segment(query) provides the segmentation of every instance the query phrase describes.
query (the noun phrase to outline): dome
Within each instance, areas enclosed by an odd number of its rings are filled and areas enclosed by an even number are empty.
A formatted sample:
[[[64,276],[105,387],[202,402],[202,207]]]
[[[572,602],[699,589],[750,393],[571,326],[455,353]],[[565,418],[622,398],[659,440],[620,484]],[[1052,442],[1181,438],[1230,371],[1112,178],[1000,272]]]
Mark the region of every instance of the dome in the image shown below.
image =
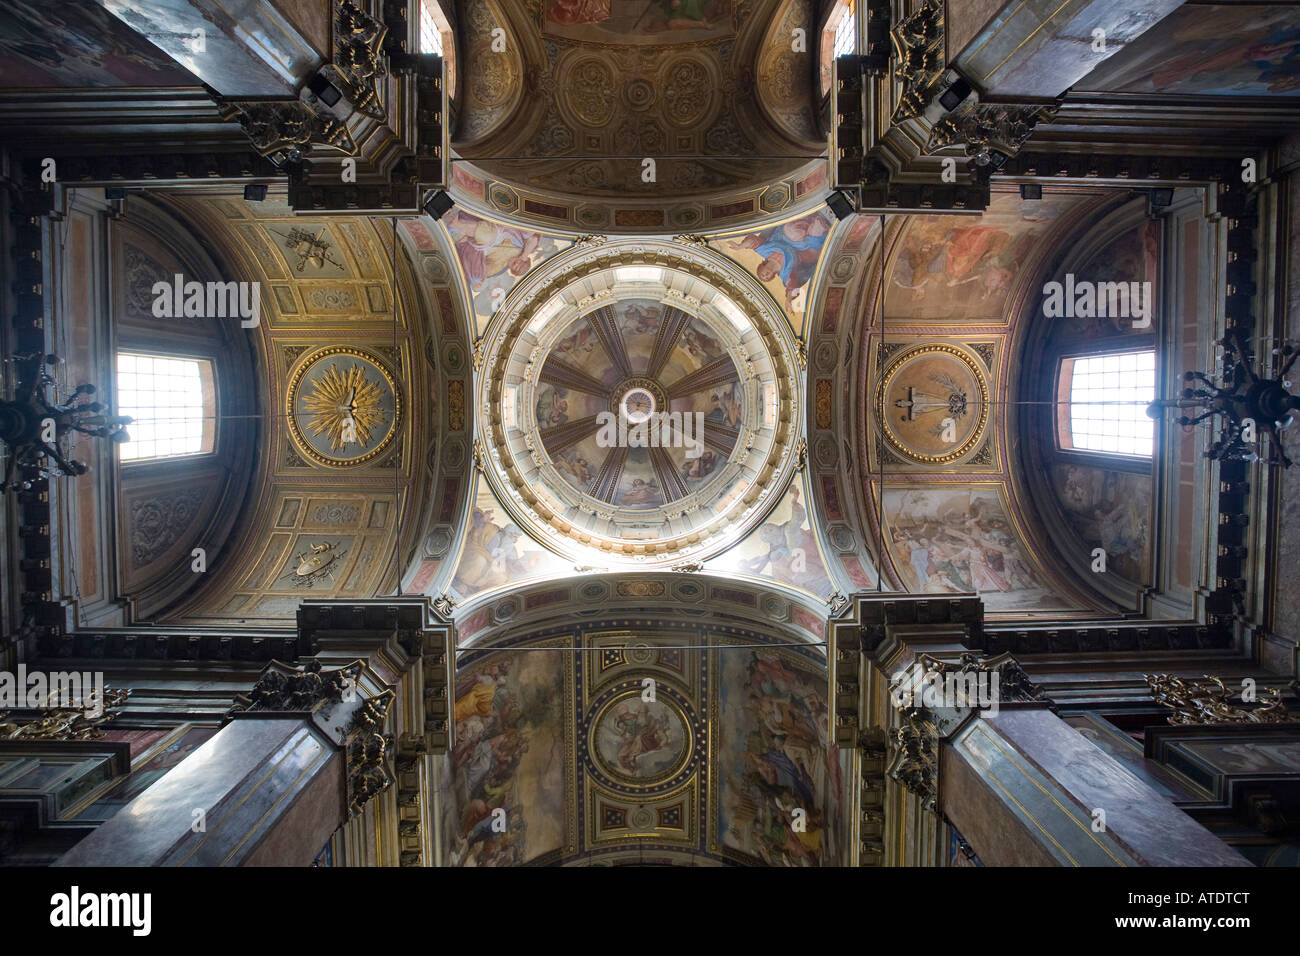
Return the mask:
[[[637,240],[582,244],[557,257],[504,301],[486,335],[480,391],[487,454],[480,457],[490,482],[517,522],[537,532],[544,543],[579,563],[606,566],[626,561],[651,566],[714,553],[762,518],[791,469],[798,401],[797,362],[780,309],[752,278],[715,253],[694,243]]]

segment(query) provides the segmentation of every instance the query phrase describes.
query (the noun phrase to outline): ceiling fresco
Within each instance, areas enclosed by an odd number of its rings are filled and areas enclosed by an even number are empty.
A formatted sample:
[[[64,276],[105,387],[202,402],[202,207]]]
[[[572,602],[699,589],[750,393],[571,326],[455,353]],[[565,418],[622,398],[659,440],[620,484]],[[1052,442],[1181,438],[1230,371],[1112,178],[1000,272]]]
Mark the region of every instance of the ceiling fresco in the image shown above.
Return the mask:
[[[512,597],[471,614],[488,619],[461,660],[455,693],[456,744],[441,768],[443,865],[494,866],[524,863],[584,865],[652,859],[665,854],[697,864],[837,865],[850,849],[848,824],[854,812],[848,759],[829,740],[828,682],[821,648],[794,646],[812,638],[811,628],[790,630],[790,606],[777,593],[707,575],[588,575],[518,589]],[[507,831],[493,831],[490,823],[497,809],[506,809]],[[795,809],[803,811],[804,826],[791,826]]]
[[[1176,9],[1137,41],[1100,65],[1083,82],[1089,90],[1186,95],[1251,96],[1300,95],[1300,24],[1293,5],[1240,3],[1208,4],[1197,3]]]
[[[479,402],[487,424],[480,461],[499,501],[534,538],[578,564],[654,566],[722,548],[759,522],[795,466],[792,413],[799,405],[798,365],[788,324],[758,282],[700,243],[610,241],[583,244],[528,275],[505,302],[484,343]]]
[[[372,596],[394,588],[400,558],[416,545],[424,578],[431,577],[454,542],[451,529],[470,488],[459,474],[471,459],[468,440],[455,438],[469,428],[465,381],[438,388],[440,367],[448,380],[471,369],[455,314],[449,293],[437,294],[434,260],[421,254],[409,230],[381,220],[296,218],[279,195],[254,204],[220,189],[190,192],[173,201],[178,213],[219,250],[233,276],[261,284],[259,325],[243,332],[256,343],[261,371],[257,385],[263,447],[246,506],[238,515],[230,558],[216,563],[194,595],[168,615],[173,620],[221,619],[253,622],[292,619],[303,597]],[[444,249],[438,253],[444,285],[451,282]],[[397,275],[393,271],[394,239],[398,240]],[[421,530],[441,517],[441,529]]]
[[[832,236],[810,310],[817,320],[809,323],[809,485],[815,507],[824,517],[828,561],[857,587],[932,593],[980,592],[990,616],[1036,617],[1096,613],[1115,605],[1062,571],[1053,547],[1061,532],[1045,530],[1043,509],[1016,480],[1021,363],[1036,364],[1015,345],[1029,321],[1039,316],[1045,275],[1062,271],[1071,235],[1081,235],[1103,218],[1111,222],[1126,196],[1122,191],[1052,190],[1040,200],[1023,200],[1016,191],[996,188],[989,209],[983,216],[859,217]],[[1105,537],[1128,572],[1141,566],[1143,522],[1118,505],[1143,510],[1144,495],[1125,496],[1131,480],[1048,468],[1058,481],[1068,481],[1074,520],[1090,537]],[[1141,240],[1122,229],[1113,246],[1093,246],[1086,257],[1135,263],[1139,273],[1151,268]],[[1075,341],[1090,333],[1062,320],[1054,331]],[[861,396],[847,407],[835,397],[846,393]],[[878,582],[872,570],[878,560],[885,566]],[[1082,273],[1086,261],[1069,265]]]
[[[694,0],[670,4],[656,0],[556,3],[535,0],[526,4],[477,3],[465,6],[463,19],[469,56],[455,149],[454,195],[477,212],[497,212],[541,227],[610,233],[730,228],[811,208],[824,198],[826,171],[812,77],[789,41],[796,28],[813,34],[814,4],[807,0]],[[520,93],[525,85],[533,94],[525,111]]]

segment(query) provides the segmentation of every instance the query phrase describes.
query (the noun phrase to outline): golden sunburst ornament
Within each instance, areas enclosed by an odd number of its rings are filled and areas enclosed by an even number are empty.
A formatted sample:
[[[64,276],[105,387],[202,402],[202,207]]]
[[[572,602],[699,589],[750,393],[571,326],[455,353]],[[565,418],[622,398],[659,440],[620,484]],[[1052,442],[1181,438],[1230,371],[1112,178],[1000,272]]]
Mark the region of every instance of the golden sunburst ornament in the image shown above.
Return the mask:
[[[292,437],[303,453],[316,462],[331,466],[350,466],[372,459],[394,440],[400,417],[401,402],[396,384],[388,368],[375,357],[357,348],[335,346],[323,349],[305,357],[292,375],[288,392],[289,427]]]
[[[385,391],[378,383],[367,379],[364,368],[354,363],[341,373],[337,364],[331,363],[322,376],[314,381],[312,394],[305,398],[304,404],[312,416],[307,427],[313,435],[326,434],[330,450],[335,453],[349,444],[369,445],[374,431],[387,422],[381,404]]]

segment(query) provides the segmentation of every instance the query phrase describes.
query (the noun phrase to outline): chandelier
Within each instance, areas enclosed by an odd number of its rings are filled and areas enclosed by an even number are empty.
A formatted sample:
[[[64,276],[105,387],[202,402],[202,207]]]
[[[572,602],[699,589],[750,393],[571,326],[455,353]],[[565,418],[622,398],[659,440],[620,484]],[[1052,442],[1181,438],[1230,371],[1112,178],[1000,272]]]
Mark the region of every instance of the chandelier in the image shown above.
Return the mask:
[[[20,371],[13,398],[0,399],[0,441],[4,444],[6,460],[0,492],[11,489],[30,490],[34,480],[63,476],[81,476],[91,470],[85,462],[69,458],[63,444],[75,433],[106,438],[117,444],[130,440],[124,427],[133,420],[127,416],[105,416],[106,406],[90,398],[97,390],[93,384],[78,384],[67,402],[61,403],[49,397],[48,389],[56,384],[49,370],[62,362],[58,355],[34,353],[13,356],[15,365]],[[14,476],[21,468],[21,478],[17,481]]]
[[[1300,355],[1300,350],[1288,342],[1273,349],[1271,354],[1284,362],[1272,377],[1264,378],[1253,370],[1253,351],[1239,333],[1231,333],[1220,342],[1224,349],[1222,384],[1217,384],[1204,372],[1188,371],[1184,377],[1189,384],[1178,399],[1159,400],[1148,406],[1147,414],[1158,419],[1166,407],[1201,411],[1194,417],[1186,413],[1176,420],[1180,426],[1193,426],[1216,416],[1221,418],[1218,436],[1205,453],[1208,458],[1219,461],[1263,461],[1267,464],[1290,467],[1292,460],[1285,453],[1281,433],[1293,423],[1295,410],[1300,408],[1300,396],[1291,394],[1292,383],[1286,376]],[[1269,436],[1267,455],[1261,459],[1258,449],[1261,431]]]

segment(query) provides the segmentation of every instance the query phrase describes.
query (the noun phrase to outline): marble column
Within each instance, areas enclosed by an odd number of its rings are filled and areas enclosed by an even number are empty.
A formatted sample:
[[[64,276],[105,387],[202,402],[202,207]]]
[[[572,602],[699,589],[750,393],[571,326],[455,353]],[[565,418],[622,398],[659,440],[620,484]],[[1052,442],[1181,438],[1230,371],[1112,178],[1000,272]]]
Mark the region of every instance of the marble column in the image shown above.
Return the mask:
[[[905,863],[904,851],[923,836],[934,845],[905,862],[936,866],[947,857],[938,839],[940,820],[957,829],[986,865],[1139,866],[1244,866],[1247,860],[1063,720],[1010,654],[991,656],[980,650],[984,643],[982,605],[975,596],[930,597],[857,595],[829,628],[836,743],[861,750],[865,779],[868,760],[880,760],[882,733],[886,742],[882,780],[886,793],[863,794],[859,837],[864,865]]]
[[[950,661],[921,653],[890,682],[898,722],[892,733],[890,774],[958,829],[987,865],[1098,866],[1250,866],[1242,856],[1058,717],[1010,654],[989,658],[967,652]]]
[[[65,855],[56,866],[308,866],[332,833],[393,781],[389,763],[391,739],[383,734],[394,691],[380,690],[374,674],[361,660],[329,671],[313,660],[298,668],[273,661],[249,695],[239,698],[222,730]]]

